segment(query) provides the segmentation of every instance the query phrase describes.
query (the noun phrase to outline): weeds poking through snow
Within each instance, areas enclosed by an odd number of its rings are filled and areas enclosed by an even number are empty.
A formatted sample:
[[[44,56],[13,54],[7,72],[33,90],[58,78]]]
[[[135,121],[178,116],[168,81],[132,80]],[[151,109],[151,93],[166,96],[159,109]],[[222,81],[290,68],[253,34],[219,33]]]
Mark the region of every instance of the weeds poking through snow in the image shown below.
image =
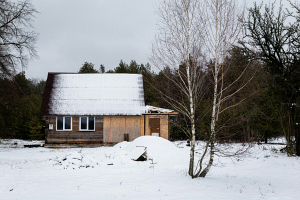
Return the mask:
[[[52,161],[56,162],[52,165],[60,167],[58,168],[61,169],[66,169],[70,168],[76,170],[76,169],[85,168],[94,168],[94,164],[98,165],[99,164],[94,162],[89,158],[82,154],[78,152],[82,152],[80,149],[80,151],[69,154],[63,157],[57,157]]]
[[[153,158],[148,159],[151,160],[151,163],[149,164],[153,165],[148,168],[153,168],[154,170],[154,165],[156,164],[158,164],[153,162]]]

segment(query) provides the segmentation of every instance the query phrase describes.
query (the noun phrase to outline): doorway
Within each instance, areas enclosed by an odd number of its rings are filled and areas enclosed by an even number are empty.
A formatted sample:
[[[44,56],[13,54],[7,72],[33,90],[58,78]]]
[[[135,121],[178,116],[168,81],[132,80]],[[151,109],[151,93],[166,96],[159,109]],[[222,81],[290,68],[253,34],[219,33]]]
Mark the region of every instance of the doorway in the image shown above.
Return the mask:
[[[158,136],[159,138],[160,134],[160,118],[150,118],[150,132],[151,136]]]

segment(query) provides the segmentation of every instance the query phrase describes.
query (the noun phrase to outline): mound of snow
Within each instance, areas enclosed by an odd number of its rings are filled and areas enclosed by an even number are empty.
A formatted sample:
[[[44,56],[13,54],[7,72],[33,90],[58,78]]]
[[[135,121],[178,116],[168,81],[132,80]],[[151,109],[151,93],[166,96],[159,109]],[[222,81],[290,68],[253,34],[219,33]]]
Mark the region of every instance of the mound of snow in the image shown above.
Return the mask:
[[[56,159],[53,159],[54,163],[53,165],[56,166],[57,169],[71,169],[90,168],[94,168],[98,163],[83,154],[79,151],[80,152],[75,151],[65,156],[60,157],[56,157]]]
[[[141,155],[146,149],[148,159],[161,160],[165,160],[171,157],[172,158],[176,157],[179,151],[179,149],[171,142],[165,139],[160,137],[150,136],[141,136],[136,139],[125,147],[123,150],[128,152],[128,156],[133,157],[130,159],[137,159],[138,154],[140,154]]]
[[[120,148],[121,149],[125,147],[129,144],[127,141],[123,141],[123,142],[118,143],[113,146],[115,148]]]

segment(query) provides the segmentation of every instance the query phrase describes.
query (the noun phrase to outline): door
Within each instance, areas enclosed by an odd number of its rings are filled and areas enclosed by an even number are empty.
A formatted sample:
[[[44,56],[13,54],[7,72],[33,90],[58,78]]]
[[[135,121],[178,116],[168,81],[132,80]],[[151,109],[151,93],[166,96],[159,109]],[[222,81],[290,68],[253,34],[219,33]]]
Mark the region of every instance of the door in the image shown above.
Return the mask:
[[[153,136],[160,136],[160,118],[150,118],[150,134]]]

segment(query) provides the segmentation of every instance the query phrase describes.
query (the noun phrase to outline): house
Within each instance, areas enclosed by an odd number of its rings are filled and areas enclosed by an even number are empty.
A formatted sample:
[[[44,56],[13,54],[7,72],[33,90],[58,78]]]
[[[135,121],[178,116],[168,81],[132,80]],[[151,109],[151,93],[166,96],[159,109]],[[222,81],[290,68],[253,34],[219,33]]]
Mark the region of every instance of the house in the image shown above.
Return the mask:
[[[148,135],[159,136],[169,140],[170,136],[169,125],[170,117],[178,114],[172,110],[159,108],[151,106],[145,106],[144,99],[143,78],[141,74],[111,74],[107,73],[103,74],[96,73],[92,74],[64,73],[48,73],[45,90],[42,103],[41,112],[45,120],[45,143],[50,144],[111,143],[115,143],[123,141],[131,141],[140,136]]]

